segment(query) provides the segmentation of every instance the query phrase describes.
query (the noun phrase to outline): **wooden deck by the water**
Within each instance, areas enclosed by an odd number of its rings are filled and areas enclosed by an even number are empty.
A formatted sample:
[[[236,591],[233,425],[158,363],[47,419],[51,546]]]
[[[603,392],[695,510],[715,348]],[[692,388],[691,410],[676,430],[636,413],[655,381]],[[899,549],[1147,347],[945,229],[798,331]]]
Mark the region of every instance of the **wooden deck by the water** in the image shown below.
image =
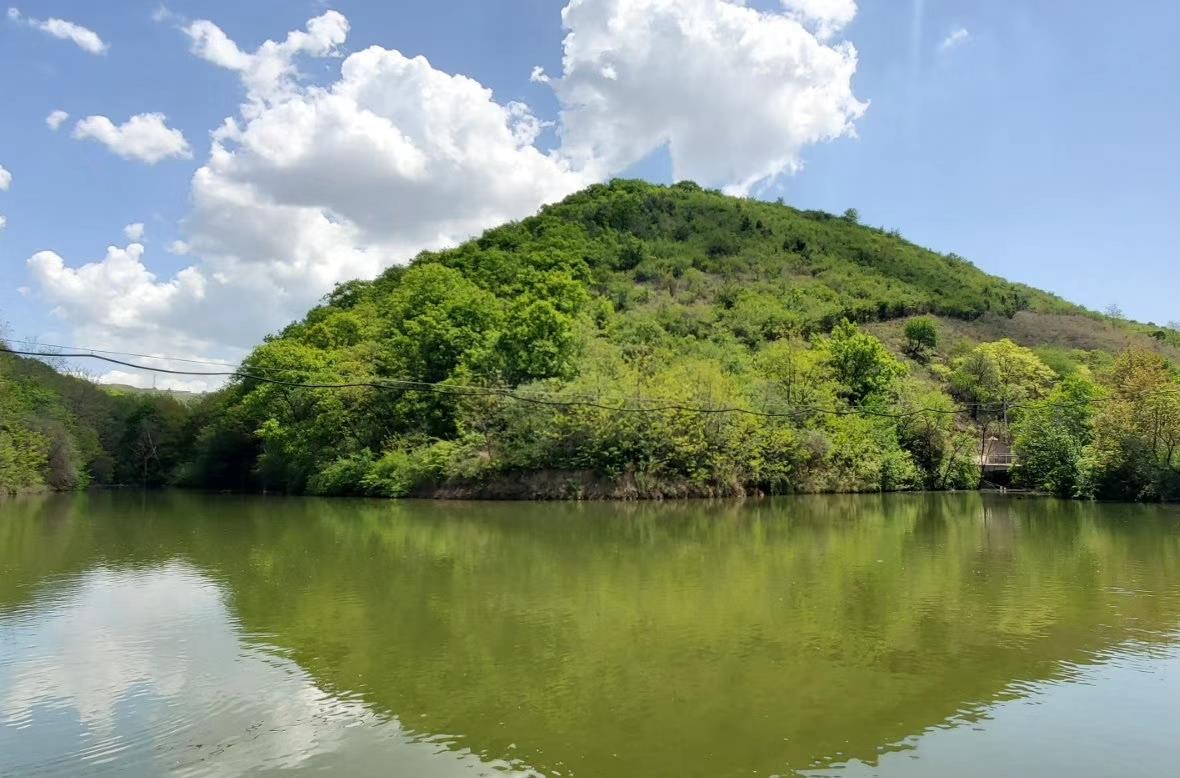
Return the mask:
[[[1014,466],[1016,460],[1015,455],[1009,452],[1001,453],[998,452],[994,453],[989,453],[982,455],[978,458],[979,464],[984,472],[1005,471],[1011,470]]]

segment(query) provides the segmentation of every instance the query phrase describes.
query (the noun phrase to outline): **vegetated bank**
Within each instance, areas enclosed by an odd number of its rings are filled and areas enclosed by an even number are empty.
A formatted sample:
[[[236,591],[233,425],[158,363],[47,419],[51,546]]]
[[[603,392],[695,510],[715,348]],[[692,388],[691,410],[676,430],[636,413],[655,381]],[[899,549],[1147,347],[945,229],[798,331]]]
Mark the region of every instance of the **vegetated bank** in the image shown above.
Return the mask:
[[[191,416],[185,404],[166,394],[104,388],[80,377],[62,374],[46,363],[0,353],[0,495],[51,490],[68,491],[95,485],[161,486],[170,483],[181,461],[192,453],[193,430],[189,425]]]
[[[556,498],[641,498],[797,492],[972,488],[978,485],[980,438],[1012,439],[1019,459],[1016,482],[1068,495],[1155,499],[1178,491],[1172,430],[1180,440],[1180,394],[1173,364],[1180,336],[1171,330],[1111,320],[1040,291],[985,274],[960,257],[927,251],[890,232],[859,225],[853,211],[842,217],[720,195],[687,182],[666,188],[632,180],[595,186],[451,250],[427,253],[372,280],[342,284],[304,318],[256,348],[243,367],[257,375],[304,383],[423,382],[386,388],[305,389],[240,379],[198,407],[194,454],[177,475],[181,483],[204,487],[336,495]],[[508,386],[527,403],[485,390]],[[754,413],[701,413],[722,407]]]

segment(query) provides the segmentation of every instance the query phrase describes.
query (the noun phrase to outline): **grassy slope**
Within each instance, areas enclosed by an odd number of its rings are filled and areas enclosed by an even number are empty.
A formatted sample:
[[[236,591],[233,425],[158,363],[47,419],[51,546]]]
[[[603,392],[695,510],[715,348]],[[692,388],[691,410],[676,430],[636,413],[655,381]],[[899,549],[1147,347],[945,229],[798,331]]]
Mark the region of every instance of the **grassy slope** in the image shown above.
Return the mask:
[[[651,292],[650,306],[673,300],[729,308],[750,300],[782,315],[805,331],[826,331],[844,317],[863,322],[925,311],[968,319],[991,312],[1007,315],[1026,309],[1049,313],[1074,312],[1078,309],[1053,296],[985,274],[959,257],[932,253],[885,231],[864,227],[821,212],[803,212],[781,205],[732,198],[683,186],[662,188],[636,182],[618,182],[608,187],[594,187],[547,210],[544,214],[583,227],[589,239],[610,245],[636,238],[642,256],[634,267],[615,274]]]
[[[596,292],[611,301],[617,311],[657,316],[665,327],[701,336],[720,325],[751,345],[791,332],[824,333],[843,317],[866,324],[896,352],[902,352],[904,323],[915,314],[930,313],[937,315],[949,341],[970,344],[1007,338],[1026,346],[1118,352],[1132,346],[1146,347],[1180,363],[1180,335],[1152,325],[1114,321],[1048,293],[986,274],[961,257],[928,251],[890,232],[853,223],[827,213],[798,210],[785,205],[733,198],[683,185],[666,188],[635,181],[618,181],[574,195],[519,224],[498,228],[456,250],[421,258],[470,270],[502,244],[514,251],[546,249],[545,234],[536,234],[546,217],[573,225],[598,251],[586,257],[594,273]]]
[[[989,314],[974,320],[961,320],[948,317],[938,317],[948,354],[965,350],[965,346],[1007,338],[1036,350],[1048,349],[1097,351],[1114,354],[1136,347],[1151,350],[1174,362],[1180,363],[1180,350],[1172,333],[1165,333],[1161,339],[1149,334],[1160,330],[1130,323],[1115,322],[1093,314],[1043,313],[1023,310],[1010,317]],[[867,328],[895,351],[901,351],[905,343],[904,328],[911,316],[871,324]]]

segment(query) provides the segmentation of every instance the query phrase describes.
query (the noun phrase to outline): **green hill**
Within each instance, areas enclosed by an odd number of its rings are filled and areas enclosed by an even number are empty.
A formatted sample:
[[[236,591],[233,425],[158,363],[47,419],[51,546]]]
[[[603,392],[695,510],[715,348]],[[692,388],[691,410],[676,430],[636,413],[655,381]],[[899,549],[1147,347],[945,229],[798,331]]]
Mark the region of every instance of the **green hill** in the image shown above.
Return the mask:
[[[711,496],[780,492],[974,488],[981,479],[979,454],[995,441],[1017,453],[1014,483],[1068,495],[1153,499],[1180,494],[1180,334],[1165,328],[1113,320],[1037,290],[986,274],[958,256],[934,254],[887,231],[859,225],[854,212],[839,216],[720,195],[686,182],[668,188],[630,180],[589,188],[524,220],[497,228],[452,250],[428,253],[371,281],[342,283],[303,319],[263,342],[243,365],[249,374],[207,398],[99,388],[34,361],[0,354],[0,491],[77,488],[90,483],[159,484],[293,493],[548,498]]]
[[[393,268],[374,281],[343,283],[305,317],[259,347],[244,365],[253,374],[292,383],[382,385],[315,390],[241,379],[198,409],[200,437],[181,480],[200,486],[338,494],[516,497],[635,497],[962,487],[977,484],[979,441],[999,418],[1004,436],[1013,437],[1020,402],[1044,401],[1072,380],[1107,385],[1119,350],[1174,358],[1180,338],[1171,331],[1109,320],[1046,293],[988,275],[960,257],[927,251],[890,232],[858,225],[852,212],[842,217],[720,195],[687,182],[666,188],[632,180],[595,186],[451,250],[422,254],[410,266]],[[1024,477],[1066,492],[1030,471]],[[1078,452],[1094,441],[1079,431]]]
[[[106,390],[85,379],[61,374],[43,362],[0,353],[0,495],[48,489],[71,490],[94,484],[167,484],[182,456],[191,451],[186,429],[189,414],[185,407],[170,397]]]

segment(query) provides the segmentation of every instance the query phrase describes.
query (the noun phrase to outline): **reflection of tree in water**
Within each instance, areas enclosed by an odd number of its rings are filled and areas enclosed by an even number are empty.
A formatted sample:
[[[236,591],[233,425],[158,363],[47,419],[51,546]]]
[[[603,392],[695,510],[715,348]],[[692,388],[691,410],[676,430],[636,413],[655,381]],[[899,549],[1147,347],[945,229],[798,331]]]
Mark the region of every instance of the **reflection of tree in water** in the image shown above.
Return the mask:
[[[180,556],[223,583],[247,632],[265,634],[330,691],[359,693],[368,703],[485,756],[517,757],[539,767],[586,775],[700,775],[773,773],[852,756],[872,763],[879,748],[1009,693],[1013,682],[1055,677],[1064,662],[1084,662],[1129,637],[1152,639],[1180,623],[1180,600],[1168,595],[1180,569],[1180,543],[1161,508],[940,496],[816,497],[735,504],[627,505],[452,504],[266,500],[172,495],[150,498],[141,508],[124,496],[95,495],[82,504],[48,500],[0,524],[0,547],[22,582],[96,564],[151,565]],[[25,591],[0,575],[0,606]],[[1129,598],[1118,591],[1160,594]]]

